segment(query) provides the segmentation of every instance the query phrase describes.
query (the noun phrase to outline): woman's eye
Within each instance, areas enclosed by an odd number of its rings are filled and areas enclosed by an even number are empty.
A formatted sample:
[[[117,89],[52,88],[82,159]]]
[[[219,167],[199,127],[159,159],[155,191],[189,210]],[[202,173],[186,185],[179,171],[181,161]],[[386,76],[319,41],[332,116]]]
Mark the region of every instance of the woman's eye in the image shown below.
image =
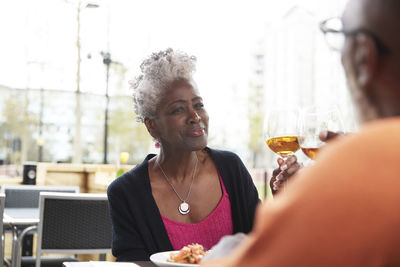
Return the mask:
[[[172,112],[172,114],[180,113],[184,111],[184,108],[182,107],[181,107],[174,109]]]
[[[198,109],[202,109],[204,106],[204,104],[202,103],[197,103],[196,105],[195,103],[195,108]]]

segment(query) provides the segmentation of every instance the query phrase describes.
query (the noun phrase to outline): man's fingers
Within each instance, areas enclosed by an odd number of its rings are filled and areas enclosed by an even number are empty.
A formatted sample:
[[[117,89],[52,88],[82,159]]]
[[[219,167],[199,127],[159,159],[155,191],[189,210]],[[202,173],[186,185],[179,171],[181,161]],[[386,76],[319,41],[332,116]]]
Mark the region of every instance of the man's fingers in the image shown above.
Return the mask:
[[[339,132],[325,131],[321,131],[319,135],[320,140],[326,142],[337,137],[338,136],[343,135],[343,132]]]

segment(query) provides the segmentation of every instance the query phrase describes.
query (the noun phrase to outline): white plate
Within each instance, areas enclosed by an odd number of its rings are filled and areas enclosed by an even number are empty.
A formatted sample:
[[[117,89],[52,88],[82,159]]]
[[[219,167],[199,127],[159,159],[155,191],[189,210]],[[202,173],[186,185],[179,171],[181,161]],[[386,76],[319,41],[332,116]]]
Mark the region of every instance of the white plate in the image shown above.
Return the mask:
[[[150,256],[150,260],[155,264],[158,266],[163,267],[197,267],[200,265],[196,264],[189,264],[181,263],[169,262],[166,260],[170,257],[170,253],[179,253],[179,251],[165,251],[167,252],[162,252],[156,253]]]

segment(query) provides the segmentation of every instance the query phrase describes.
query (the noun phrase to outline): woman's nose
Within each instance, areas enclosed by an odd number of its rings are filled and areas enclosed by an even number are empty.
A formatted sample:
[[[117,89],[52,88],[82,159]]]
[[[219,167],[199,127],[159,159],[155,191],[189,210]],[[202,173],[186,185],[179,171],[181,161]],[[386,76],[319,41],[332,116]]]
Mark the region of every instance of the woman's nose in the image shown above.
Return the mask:
[[[201,118],[198,114],[197,112],[193,111],[191,114],[189,121],[189,123],[193,124],[194,123],[198,123],[201,119]]]

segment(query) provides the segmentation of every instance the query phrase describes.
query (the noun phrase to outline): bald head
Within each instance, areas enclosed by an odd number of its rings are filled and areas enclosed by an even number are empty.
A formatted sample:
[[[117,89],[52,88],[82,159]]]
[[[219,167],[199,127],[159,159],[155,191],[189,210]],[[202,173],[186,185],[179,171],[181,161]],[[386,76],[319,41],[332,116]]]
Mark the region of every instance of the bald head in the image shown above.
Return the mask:
[[[344,31],[353,33],[346,35],[346,41],[344,49],[342,51],[342,61],[345,68],[346,75],[356,104],[361,122],[372,120],[385,117],[400,116],[400,36],[398,28],[400,24],[400,0],[349,0],[342,18]]]
[[[400,36],[399,32],[400,18],[400,0],[350,0],[343,15],[343,22],[346,30],[359,29],[361,28],[366,29],[374,33],[381,42],[387,46],[389,50],[397,54],[399,53],[400,47]]]

